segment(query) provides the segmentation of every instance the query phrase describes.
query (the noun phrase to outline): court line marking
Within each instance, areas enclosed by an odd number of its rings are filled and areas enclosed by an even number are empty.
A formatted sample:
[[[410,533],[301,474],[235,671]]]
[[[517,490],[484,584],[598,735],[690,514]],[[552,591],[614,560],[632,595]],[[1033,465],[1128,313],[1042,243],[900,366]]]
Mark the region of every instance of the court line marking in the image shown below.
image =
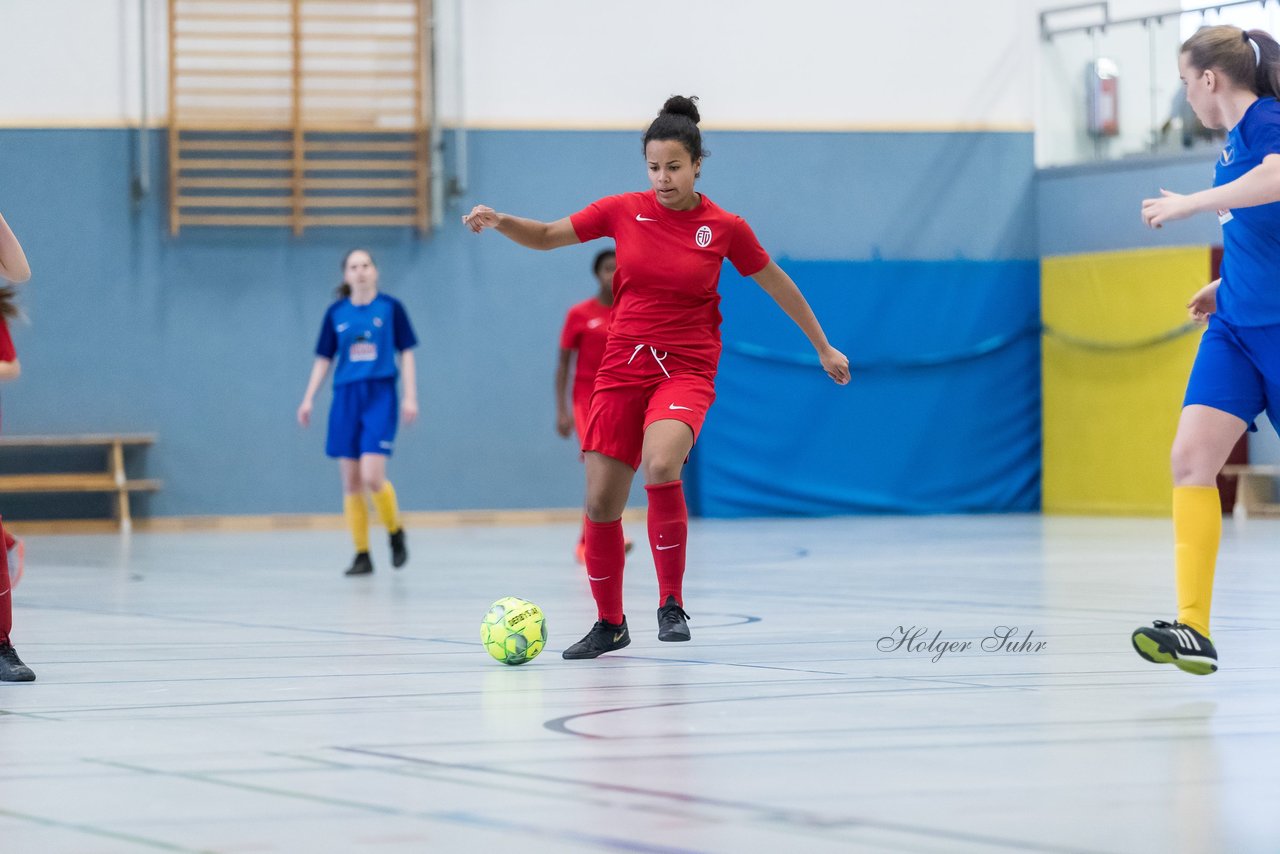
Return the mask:
[[[0,815],[47,827],[76,831],[97,837],[118,840],[148,847],[153,849],[190,854],[217,854],[217,852],[207,849],[193,849],[137,835],[112,831],[82,823],[68,822],[0,807]]]
[[[639,854],[703,854],[693,849],[646,844],[627,839],[580,832],[563,828],[551,828],[487,816],[465,811],[411,811],[392,806],[319,795],[277,787],[254,784],[186,772],[168,771],[109,760],[86,758],[87,762],[153,776],[187,780],[199,783],[360,811],[428,821],[458,824],[494,830],[516,831],[538,834],[542,837],[558,837],[567,841],[607,846],[616,850],[635,852]]]
[[[901,824],[858,817],[838,818],[827,817],[804,810],[771,808],[747,801],[739,801],[686,794],[594,780],[588,781],[548,774],[523,771],[510,768],[496,769],[481,765],[445,762],[351,747],[334,747],[335,750],[414,764],[470,771],[510,778],[517,777],[596,790],[603,789],[625,795],[647,797],[663,801],[748,813],[753,820],[807,829],[833,829],[839,827],[862,827],[913,836],[953,842],[977,843],[1020,851],[1034,851],[1049,854],[1091,854],[1085,849],[1046,845],[1034,842]]]

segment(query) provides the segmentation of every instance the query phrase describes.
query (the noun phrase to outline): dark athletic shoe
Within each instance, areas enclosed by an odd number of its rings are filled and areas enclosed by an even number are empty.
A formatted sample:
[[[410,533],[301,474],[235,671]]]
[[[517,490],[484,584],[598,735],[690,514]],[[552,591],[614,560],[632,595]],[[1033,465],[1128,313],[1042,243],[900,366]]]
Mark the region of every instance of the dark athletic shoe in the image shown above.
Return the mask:
[[[673,595],[669,595],[665,603],[657,611],[658,624],[659,628],[658,637],[659,641],[674,642],[690,641],[691,637],[687,622],[688,616],[677,602]]]
[[[405,533],[402,526],[402,528],[389,536],[392,559],[391,557],[393,567],[397,569],[401,568],[408,560],[408,552],[405,537]]]
[[[624,615],[622,624],[614,625],[602,620],[597,622],[583,639],[569,647],[562,654],[563,659],[593,659],[604,653],[621,649],[629,645],[630,637]]]
[[[352,565],[343,573],[348,576],[369,574],[373,572],[374,568],[368,552],[360,552],[355,555]]]
[[[6,643],[0,646],[0,681],[9,682],[30,682],[36,679],[34,672],[21,661],[12,645]]]
[[[1171,663],[1183,671],[1196,675],[1209,675],[1218,669],[1216,651],[1210,639],[1186,624],[1156,620],[1151,627],[1141,627],[1133,632],[1132,643],[1139,655],[1150,662],[1164,664]]]

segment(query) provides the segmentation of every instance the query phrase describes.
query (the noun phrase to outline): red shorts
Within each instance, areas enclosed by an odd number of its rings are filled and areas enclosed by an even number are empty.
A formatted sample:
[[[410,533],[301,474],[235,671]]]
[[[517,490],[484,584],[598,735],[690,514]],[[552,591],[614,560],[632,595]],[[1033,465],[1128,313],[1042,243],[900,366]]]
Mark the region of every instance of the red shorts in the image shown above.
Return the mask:
[[[650,424],[662,420],[676,420],[688,425],[697,439],[708,410],[715,398],[714,384],[718,354],[704,355],[676,354],[631,341],[610,340],[598,372],[582,442],[582,451],[594,451],[619,460],[638,470],[641,461],[644,432]]]

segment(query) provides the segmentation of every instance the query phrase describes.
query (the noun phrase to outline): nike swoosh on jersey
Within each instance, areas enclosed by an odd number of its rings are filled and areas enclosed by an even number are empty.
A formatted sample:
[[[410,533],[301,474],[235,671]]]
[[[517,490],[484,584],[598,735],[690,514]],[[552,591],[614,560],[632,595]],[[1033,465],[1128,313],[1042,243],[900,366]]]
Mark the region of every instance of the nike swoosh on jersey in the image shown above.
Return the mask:
[[[694,411],[692,408],[684,406],[677,405],[673,403],[669,405],[669,410],[677,410]]]
[[[642,222],[656,222],[657,220],[653,218],[648,218],[644,217],[640,214],[636,214],[636,220]]]

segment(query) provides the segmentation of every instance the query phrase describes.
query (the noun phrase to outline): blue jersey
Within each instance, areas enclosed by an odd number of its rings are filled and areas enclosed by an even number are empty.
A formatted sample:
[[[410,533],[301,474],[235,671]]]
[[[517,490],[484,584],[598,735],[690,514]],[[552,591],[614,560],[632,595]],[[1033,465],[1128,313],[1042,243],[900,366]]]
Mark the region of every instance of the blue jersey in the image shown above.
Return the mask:
[[[318,356],[334,360],[334,386],[365,380],[395,378],[398,374],[395,356],[399,352],[416,346],[417,340],[405,309],[399,301],[384,294],[378,294],[369,305],[354,305],[348,298],[333,303],[326,312],[315,351]]]
[[[1217,293],[1217,316],[1233,325],[1254,327],[1280,324],[1280,202],[1218,212],[1223,229],[1224,252],[1221,267],[1221,284]],[[1274,98],[1260,98],[1249,107],[1239,123],[1230,131],[1215,170],[1214,187],[1231,182],[1258,166],[1268,154],[1280,154],[1280,105]]]

